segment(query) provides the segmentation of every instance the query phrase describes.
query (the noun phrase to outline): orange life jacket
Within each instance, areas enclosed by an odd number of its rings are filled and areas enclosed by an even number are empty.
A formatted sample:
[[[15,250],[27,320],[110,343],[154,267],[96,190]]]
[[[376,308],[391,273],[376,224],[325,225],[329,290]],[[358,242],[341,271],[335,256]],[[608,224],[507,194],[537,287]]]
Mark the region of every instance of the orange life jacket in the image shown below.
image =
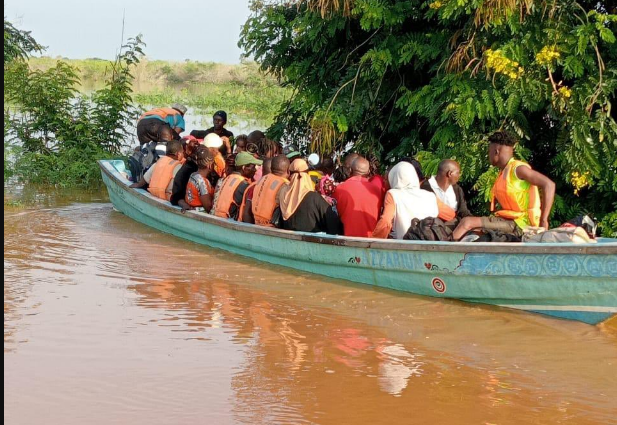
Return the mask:
[[[234,200],[234,195],[236,190],[242,182],[248,181],[244,177],[239,174],[231,174],[225,178],[222,185],[214,206],[214,215],[223,218],[230,218],[229,212],[233,204],[239,207],[239,206]]]
[[[272,217],[275,210],[278,205],[277,198],[280,189],[289,181],[283,177],[277,176],[273,174],[268,174],[261,179],[256,185],[252,201],[252,210],[255,220],[255,224],[270,227],[274,227],[271,223]]]
[[[167,192],[167,188],[174,177],[173,172],[176,166],[180,164],[180,162],[168,156],[164,156],[157,161],[149,185],[148,190],[152,195],[161,199],[170,200],[171,192]]]
[[[537,186],[531,185],[523,181],[516,176],[515,171],[518,166],[530,166],[526,163],[512,158],[507,165],[500,173],[493,187],[492,191],[491,212],[495,211],[495,198],[503,209],[494,212],[496,216],[516,221],[519,227],[523,228],[527,225],[538,226],[540,222],[541,210],[539,191]]]
[[[181,115],[180,112],[174,109],[170,108],[157,108],[146,112],[139,118],[140,120],[147,116],[158,116],[160,117],[164,120],[167,116],[172,115]]]

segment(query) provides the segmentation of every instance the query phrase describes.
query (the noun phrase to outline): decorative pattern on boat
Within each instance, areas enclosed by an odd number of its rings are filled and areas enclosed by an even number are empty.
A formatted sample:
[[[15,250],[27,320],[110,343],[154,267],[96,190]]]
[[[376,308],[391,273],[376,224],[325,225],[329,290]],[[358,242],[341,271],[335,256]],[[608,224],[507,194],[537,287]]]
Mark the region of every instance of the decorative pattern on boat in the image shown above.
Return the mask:
[[[501,275],[534,276],[545,276],[574,277],[587,276],[599,278],[617,278],[617,255],[556,255],[550,254],[546,255],[536,254],[532,255],[516,254],[509,255],[484,253],[482,254],[467,254],[455,272],[465,274]]]

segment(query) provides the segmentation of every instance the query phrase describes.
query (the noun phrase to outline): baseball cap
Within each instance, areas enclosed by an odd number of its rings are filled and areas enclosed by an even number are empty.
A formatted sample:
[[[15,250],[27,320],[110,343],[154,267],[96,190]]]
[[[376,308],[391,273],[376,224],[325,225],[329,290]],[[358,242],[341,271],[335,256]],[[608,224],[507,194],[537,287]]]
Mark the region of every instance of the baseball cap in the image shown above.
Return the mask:
[[[260,165],[262,165],[263,161],[255,158],[254,156],[247,152],[241,152],[236,155],[235,161],[235,165],[238,166],[243,166],[251,164]]]
[[[170,107],[180,112],[183,116],[187,111],[187,107],[181,104],[177,103],[174,104]]]

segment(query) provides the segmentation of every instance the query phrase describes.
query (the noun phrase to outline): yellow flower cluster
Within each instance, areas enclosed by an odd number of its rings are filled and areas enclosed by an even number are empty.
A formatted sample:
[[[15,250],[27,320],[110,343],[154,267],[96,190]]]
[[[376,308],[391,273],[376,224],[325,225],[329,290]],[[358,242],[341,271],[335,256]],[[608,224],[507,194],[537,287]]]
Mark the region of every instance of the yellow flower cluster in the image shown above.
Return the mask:
[[[570,89],[566,86],[564,86],[558,89],[559,93],[563,98],[567,98],[566,99],[571,97],[572,93],[571,89]]]
[[[511,60],[504,56],[501,50],[492,50],[490,49],[485,52],[486,58],[486,67],[493,70],[497,73],[500,73],[507,76],[512,79],[518,79],[524,72],[523,67],[519,66],[519,63]]]
[[[557,51],[555,46],[544,46],[539,53],[536,54],[536,61],[541,65],[547,66],[551,65],[553,61],[557,59],[562,55]]]
[[[581,189],[590,185],[590,181],[589,177],[590,175],[589,171],[585,172],[586,173],[573,172],[570,179],[571,183],[574,187],[574,192],[577,196]]]
[[[445,4],[441,1],[437,0],[432,3],[429,4],[429,8],[431,9],[435,9],[435,10],[440,8]]]

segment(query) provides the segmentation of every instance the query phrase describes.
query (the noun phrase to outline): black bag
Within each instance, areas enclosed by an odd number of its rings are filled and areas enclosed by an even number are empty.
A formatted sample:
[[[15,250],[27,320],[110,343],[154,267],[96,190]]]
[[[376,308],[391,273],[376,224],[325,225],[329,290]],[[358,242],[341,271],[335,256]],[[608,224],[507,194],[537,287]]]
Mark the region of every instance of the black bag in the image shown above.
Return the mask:
[[[571,225],[577,227],[582,227],[587,233],[591,239],[595,239],[597,230],[597,221],[592,217],[588,215],[580,215],[565,223],[561,226]]]
[[[483,234],[477,239],[473,242],[521,242],[522,238],[514,234],[506,233],[500,231],[492,230],[485,229]]]
[[[422,220],[413,219],[410,226],[403,239],[408,240],[442,241],[452,241],[452,230],[439,218],[428,217]]]
[[[135,182],[139,182],[148,169],[157,161],[159,157],[155,150],[156,144],[152,142],[143,146],[140,150],[136,150],[128,159],[128,167],[131,173],[132,181]]]

